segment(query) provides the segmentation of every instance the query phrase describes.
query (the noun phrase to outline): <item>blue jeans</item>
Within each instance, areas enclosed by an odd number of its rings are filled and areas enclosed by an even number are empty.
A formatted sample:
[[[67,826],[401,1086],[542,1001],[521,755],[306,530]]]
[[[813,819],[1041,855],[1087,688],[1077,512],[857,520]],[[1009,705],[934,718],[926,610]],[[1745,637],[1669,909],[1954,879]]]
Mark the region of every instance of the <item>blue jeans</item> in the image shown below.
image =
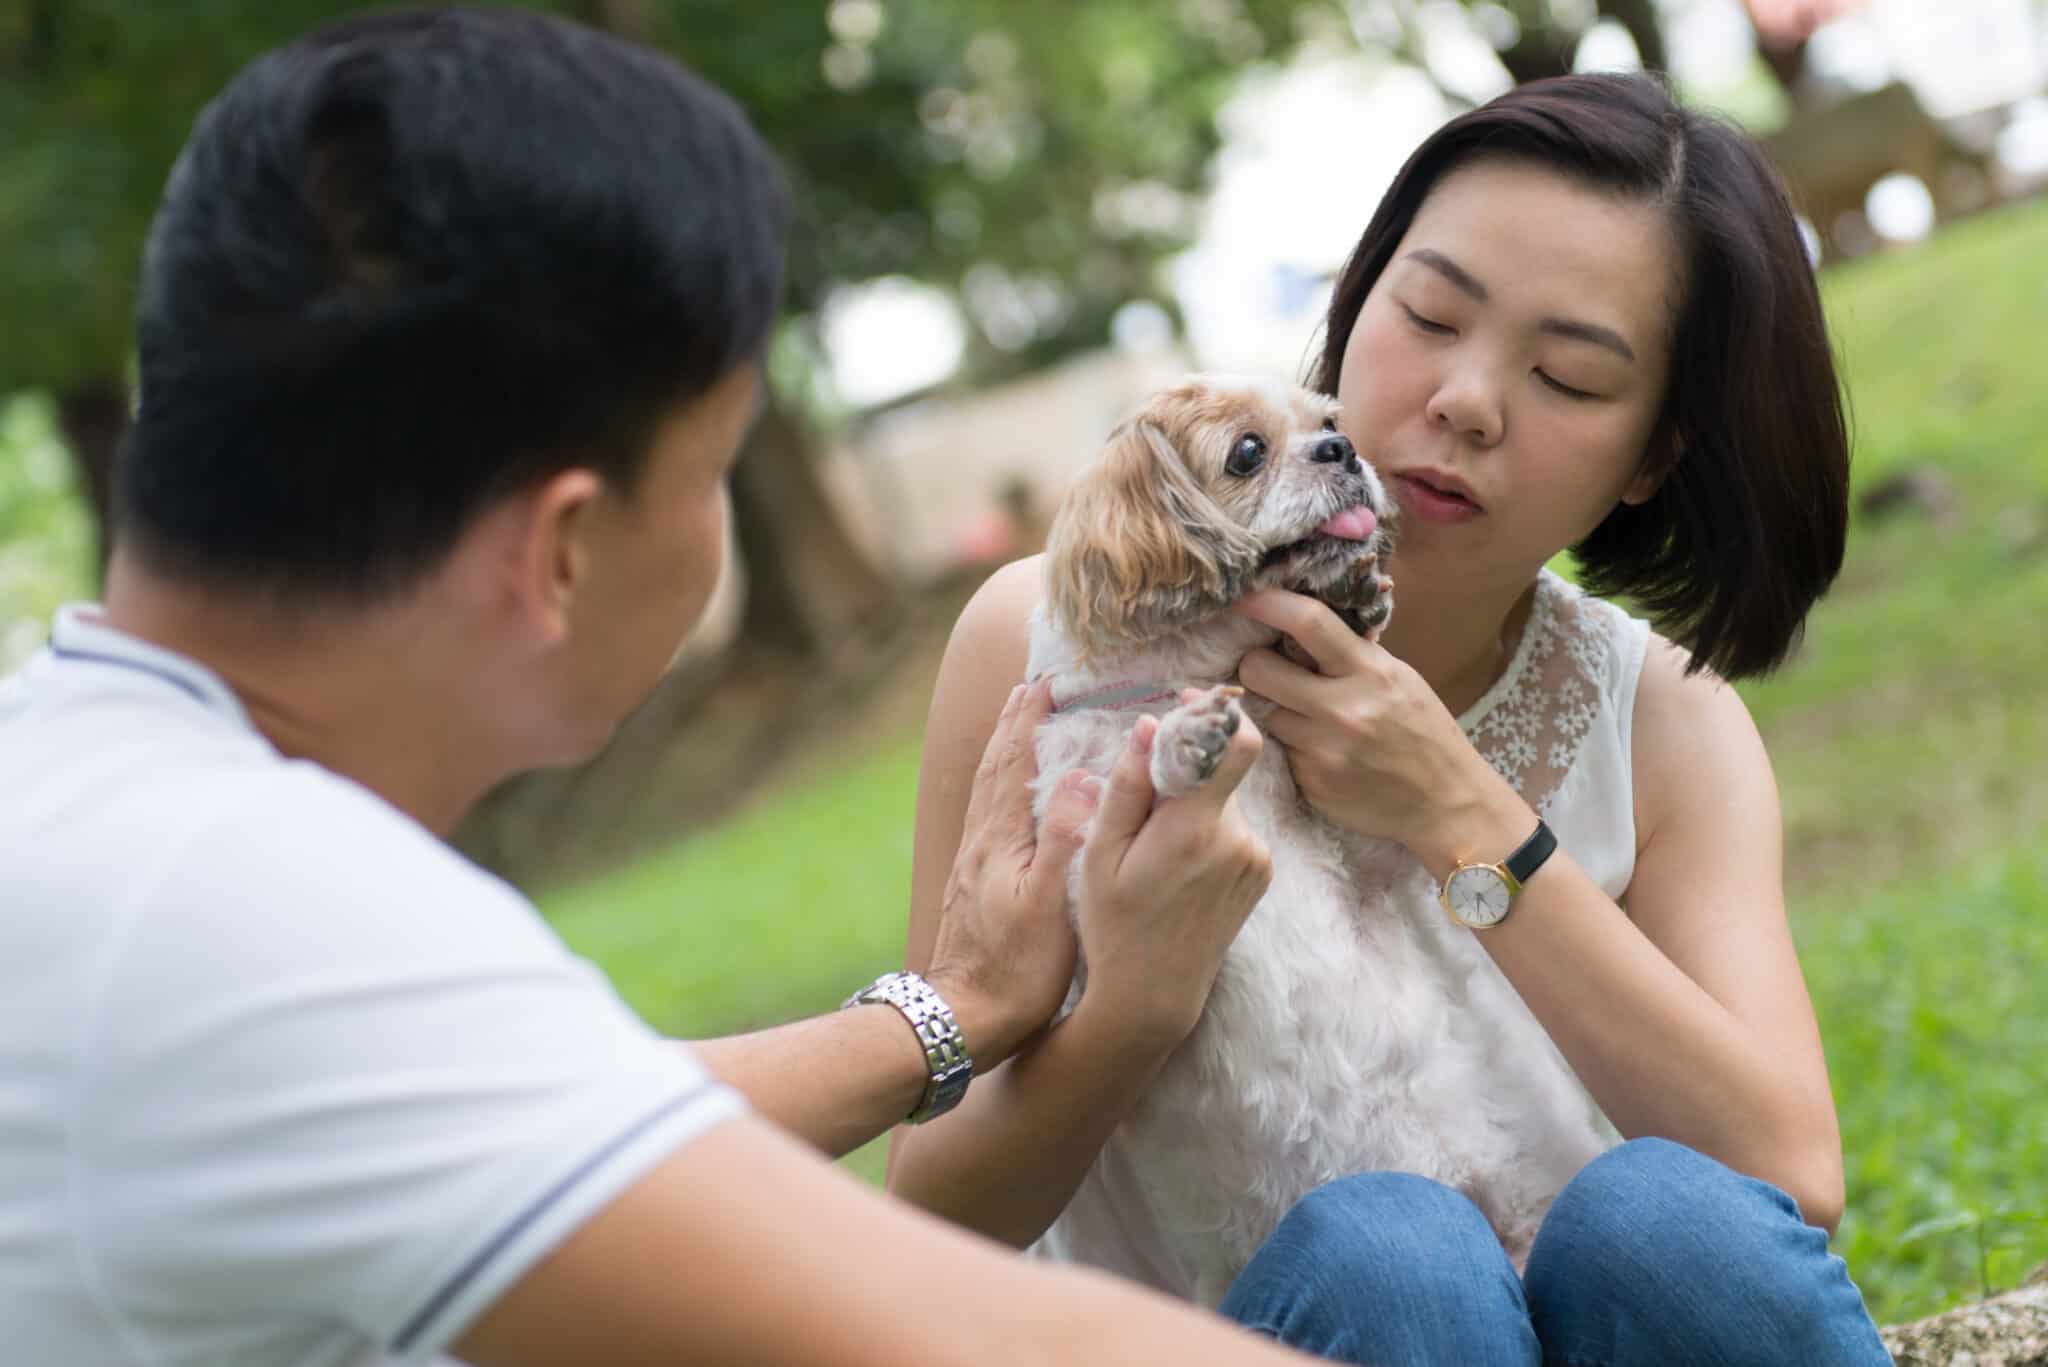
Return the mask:
[[[1641,1138],[1596,1158],[1560,1193],[1538,1233],[1524,1276],[1518,1277],[1483,1216],[1468,1199],[1437,1183],[1411,1174],[1368,1172],[1313,1191],[1292,1210],[1227,1292],[1221,1313],[1282,1342],[1333,1361],[1389,1367],[1417,1364],[1475,1367],[1516,1364],[1684,1367],[1890,1365],[1861,1297],[1821,1230],[1805,1224],[1788,1195],[1671,1141]]]

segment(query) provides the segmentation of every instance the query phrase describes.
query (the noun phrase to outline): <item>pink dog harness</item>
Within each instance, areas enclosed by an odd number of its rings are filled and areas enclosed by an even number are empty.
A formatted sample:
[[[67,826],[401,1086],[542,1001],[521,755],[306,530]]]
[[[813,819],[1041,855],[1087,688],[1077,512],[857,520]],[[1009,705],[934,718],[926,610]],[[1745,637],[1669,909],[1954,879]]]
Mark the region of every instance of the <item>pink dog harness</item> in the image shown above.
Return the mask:
[[[1180,689],[1176,687],[1163,687],[1155,682],[1124,681],[1100,686],[1062,699],[1055,695],[1052,710],[1054,714],[1086,708],[1098,708],[1112,710],[1140,709],[1161,702],[1178,702]]]

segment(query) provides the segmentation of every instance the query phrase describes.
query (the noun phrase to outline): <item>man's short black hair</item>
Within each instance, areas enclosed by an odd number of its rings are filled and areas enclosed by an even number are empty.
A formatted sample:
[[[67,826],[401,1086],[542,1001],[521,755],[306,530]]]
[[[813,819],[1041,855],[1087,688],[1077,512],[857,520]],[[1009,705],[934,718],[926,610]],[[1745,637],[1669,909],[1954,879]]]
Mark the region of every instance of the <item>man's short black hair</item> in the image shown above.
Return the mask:
[[[115,539],[156,573],[237,590],[367,600],[402,589],[436,564],[485,505],[566,467],[591,467],[629,495],[658,422],[762,351],[778,302],[787,195],[770,156],[732,101],[658,54],[572,24],[516,10],[439,9],[356,17],[319,30],[250,64],[202,114],[173,171],[148,242],[138,316],[140,391],[136,420],[117,466]]]

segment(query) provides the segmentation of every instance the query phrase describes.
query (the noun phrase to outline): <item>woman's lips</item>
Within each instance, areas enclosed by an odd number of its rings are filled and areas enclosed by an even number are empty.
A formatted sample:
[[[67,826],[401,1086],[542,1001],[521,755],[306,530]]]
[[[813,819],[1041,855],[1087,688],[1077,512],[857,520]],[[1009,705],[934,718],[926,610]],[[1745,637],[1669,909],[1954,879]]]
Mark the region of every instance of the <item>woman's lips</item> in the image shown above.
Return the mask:
[[[1479,516],[1484,511],[1477,503],[1457,490],[1434,483],[1428,476],[1404,473],[1392,476],[1407,510],[1424,522],[1440,524],[1460,523]]]

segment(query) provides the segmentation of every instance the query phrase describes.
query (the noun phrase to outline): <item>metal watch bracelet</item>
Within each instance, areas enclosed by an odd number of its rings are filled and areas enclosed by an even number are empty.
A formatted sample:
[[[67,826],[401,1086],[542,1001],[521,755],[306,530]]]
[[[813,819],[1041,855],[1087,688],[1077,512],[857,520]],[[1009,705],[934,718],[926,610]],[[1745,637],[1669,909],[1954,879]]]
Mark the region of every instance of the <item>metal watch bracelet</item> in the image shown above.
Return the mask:
[[[900,971],[885,974],[847,999],[841,1009],[883,1002],[896,1008],[910,1024],[924,1050],[930,1077],[920,1100],[906,1118],[907,1123],[920,1124],[952,1109],[963,1097],[972,1078],[973,1066],[965,1038],[950,1008],[936,990],[916,972]]]

